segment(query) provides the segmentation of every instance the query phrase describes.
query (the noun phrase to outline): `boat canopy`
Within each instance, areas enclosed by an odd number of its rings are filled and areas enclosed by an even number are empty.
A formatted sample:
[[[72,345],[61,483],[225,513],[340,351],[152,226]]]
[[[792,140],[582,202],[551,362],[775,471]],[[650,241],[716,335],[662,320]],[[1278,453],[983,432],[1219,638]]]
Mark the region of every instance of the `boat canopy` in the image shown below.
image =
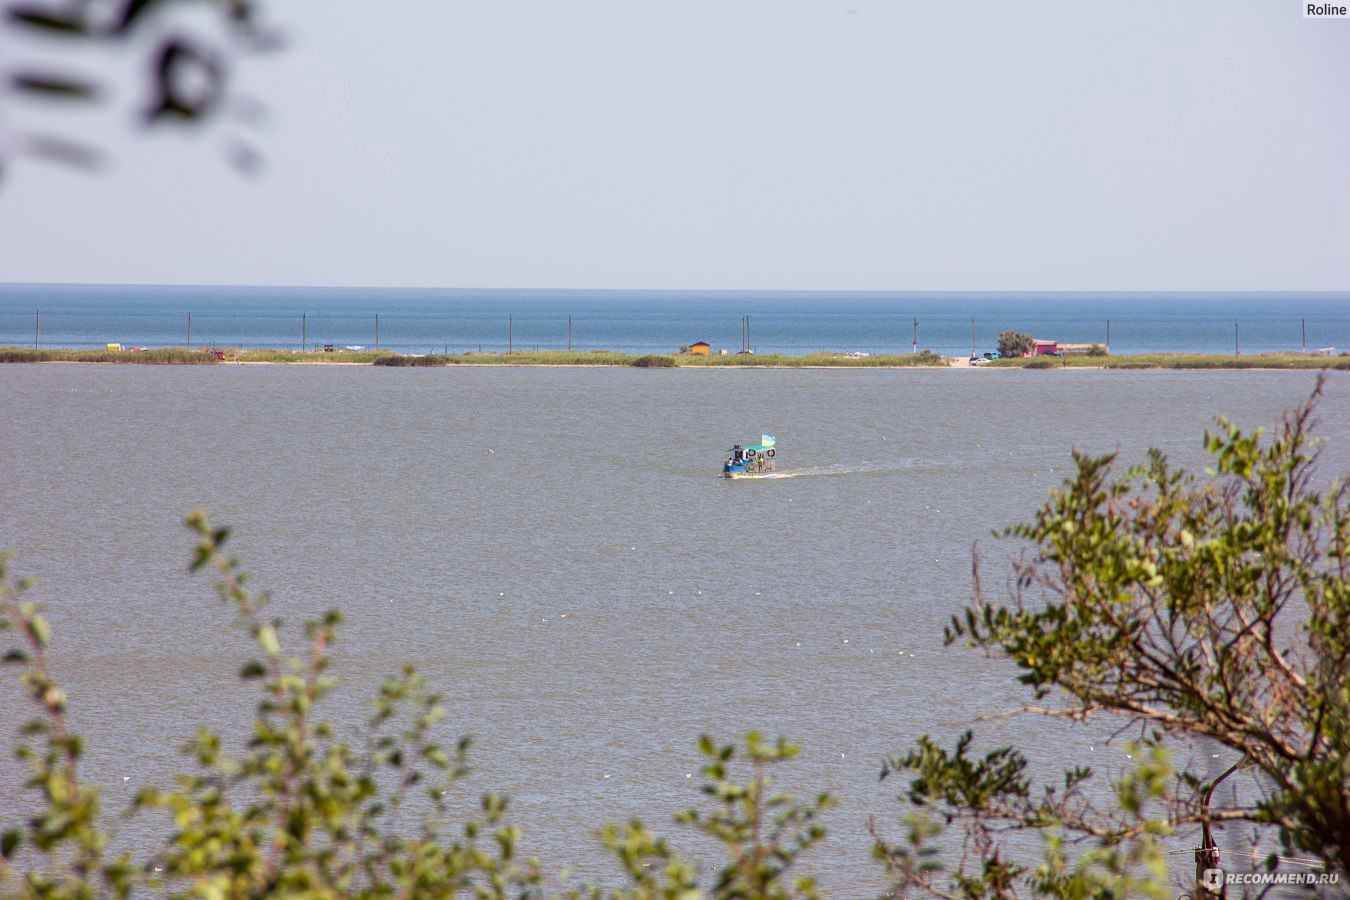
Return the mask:
[[[757,445],[751,445],[734,447],[727,452],[733,452],[737,449],[746,450],[753,450],[757,452],[762,452],[776,447],[776,439],[770,435],[761,435],[761,443]]]

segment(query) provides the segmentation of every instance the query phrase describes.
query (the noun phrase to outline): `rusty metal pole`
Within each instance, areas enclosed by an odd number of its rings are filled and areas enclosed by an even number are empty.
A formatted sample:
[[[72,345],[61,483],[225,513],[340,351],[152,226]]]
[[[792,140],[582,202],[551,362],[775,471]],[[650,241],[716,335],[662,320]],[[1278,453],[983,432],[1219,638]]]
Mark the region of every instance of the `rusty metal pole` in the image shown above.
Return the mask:
[[[1203,881],[1205,870],[1220,869],[1221,854],[1211,831],[1209,819],[1209,810],[1212,794],[1219,784],[1247,761],[1245,754],[1243,758],[1225,771],[1208,786],[1202,801],[1202,845],[1195,852],[1195,871],[1196,883],[1195,900],[1221,900],[1226,897],[1226,886],[1221,882],[1217,891],[1210,890]]]

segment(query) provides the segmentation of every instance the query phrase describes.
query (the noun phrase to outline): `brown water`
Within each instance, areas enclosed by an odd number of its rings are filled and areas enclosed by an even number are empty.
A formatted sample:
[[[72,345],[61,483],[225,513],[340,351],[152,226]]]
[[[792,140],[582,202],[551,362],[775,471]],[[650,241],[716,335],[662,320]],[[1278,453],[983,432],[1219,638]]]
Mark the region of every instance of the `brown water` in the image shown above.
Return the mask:
[[[1202,465],[1201,432],[1220,411],[1249,426],[1270,422],[1310,392],[1309,373],[485,369],[436,369],[14,365],[0,367],[0,547],[17,553],[17,569],[36,576],[56,632],[57,665],[91,749],[85,776],[105,783],[111,808],[186,766],[175,750],[199,726],[239,721],[251,704],[235,677],[249,647],[203,576],[189,577],[184,511],[197,504],[237,530],[233,546],[291,624],[338,604],[349,616],[337,650],[344,687],[328,712],[341,722],[360,719],[380,677],[411,660],[450,698],[453,735],[477,736],[470,790],[509,792],[525,844],[552,872],[571,864],[587,875],[613,875],[591,832],[637,814],[688,848],[669,815],[699,802],[695,739],[705,731],[727,740],[752,728],[800,742],[804,752],[783,774],[794,791],[834,790],[843,800],[827,819],[833,838],[808,859],[836,897],[866,896],[879,884],[864,828],[869,813],[894,834],[900,784],[876,782],[881,759],[928,731],[950,738],[980,713],[1011,707],[1020,696],[1004,665],[940,643],[942,625],[969,597],[972,546],[988,555],[987,583],[1000,590],[1004,574],[990,529],[1027,518],[1066,471],[1071,446],[1137,460],[1154,444],[1188,465]],[[1033,720],[1003,724],[989,739],[1017,741],[1044,766],[1080,757],[1110,770],[1112,750]],[[715,477],[728,445],[757,439],[761,431],[778,436],[781,479],[729,482]],[[1328,474],[1350,470],[1350,376],[1333,374],[1321,415]],[[0,827],[19,817],[17,763],[0,758]],[[13,682],[0,693],[4,740],[25,715]],[[151,821],[122,825],[127,842],[150,841]]]

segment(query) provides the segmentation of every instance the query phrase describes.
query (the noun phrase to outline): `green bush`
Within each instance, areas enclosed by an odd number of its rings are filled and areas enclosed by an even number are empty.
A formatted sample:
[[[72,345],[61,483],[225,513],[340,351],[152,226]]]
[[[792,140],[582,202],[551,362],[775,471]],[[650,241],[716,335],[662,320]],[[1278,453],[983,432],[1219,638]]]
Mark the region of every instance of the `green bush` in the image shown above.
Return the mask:
[[[16,665],[36,716],[23,727],[17,755],[29,765],[28,793],[39,801],[17,827],[0,828],[0,896],[55,898],[133,897],[148,893],[211,898],[292,897],[407,897],[543,898],[543,875],[535,859],[521,857],[521,832],[506,821],[506,798],[487,793],[467,821],[455,821],[448,798],[467,774],[468,739],[447,745],[437,737],[448,710],[410,665],[384,680],[359,741],[345,741],[321,710],[337,682],[329,666],[342,615],[336,609],[307,624],[301,653],[286,652],[281,620],[265,615],[267,594],[250,590],[239,562],[223,554],[230,530],[212,528],[198,511],[187,519],[198,540],[191,568],[216,572],[216,594],[233,609],[257,646],[239,678],[257,685],[258,701],[246,744],[203,729],[185,750],[193,771],[173,778],[173,787],[141,789],[134,800],[133,814],[163,813],[165,842],[142,857],[110,856],[98,789],[78,777],[84,741],[69,729],[65,694],[52,674],[49,657],[50,629],[38,604],[22,600],[29,583],[11,577],[0,555],[0,632],[18,635],[17,647],[1,647],[0,664]],[[798,754],[798,747],[750,732],[743,747],[700,739],[707,806],[681,812],[675,820],[723,844],[728,861],[716,874],[717,897],[778,898],[817,896],[815,878],[794,872],[800,857],[827,834],[818,817],[835,802],[827,793],[801,803],[773,790],[772,769]],[[599,841],[620,865],[633,888],[613,893],[591,886],[566,892],[565,898],[705,898],[697,868],[636,820],[603,828]],[[247,747],[239,757],[224,750],[237,742]]]
[[[435,367],[448,365],[449,361],[443,356],[430,355],[424,356],[413,356],[391,355],[378,358],[373,361],[373,365],[399,367]]]
[[[669,368],[678,366],[676,361],[672,356],[658,355],[644,355],[634,360],[631,364],[633,367],[646,368]]]
[[[1098,344],[1093,344],[1088,350],[1086,355],[1090,357],[1104,357],[1108,356],[1108,352],[1105,346]]]
[[[1001,358],[1017,358],[1025,356],[1035,351],[1035,341],[1034,336],[1024,333],[1009,330],[1001,332],[998,338],[998,350]]]

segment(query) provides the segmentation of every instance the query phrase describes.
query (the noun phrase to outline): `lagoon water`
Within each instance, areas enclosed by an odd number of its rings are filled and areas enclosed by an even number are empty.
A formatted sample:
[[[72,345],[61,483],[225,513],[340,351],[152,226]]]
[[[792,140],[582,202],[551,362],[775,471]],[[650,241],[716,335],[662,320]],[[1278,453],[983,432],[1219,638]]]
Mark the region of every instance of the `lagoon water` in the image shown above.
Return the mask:
[[[572,864],[585,877],[615,878],[592,832],[636,815],[696,854],[703,845],[670,822],[672,813],[700,803],[696,738],[705,731],[727,740],[752,728],[801,743],[803,755],[783,771],[784,786],[800,794],[829,789],[842,799],[826,818],[832,838],[807,858],[833,897],[870,896],[881,880],[868,855],[867,816],[898,837],[901,783],[877,781],[881,761],[927,731],[950,741],[978,715],[1011,707],[1022,697],[1006,666],[941,642],[942,625],[970,598],[972,548],[985,558],[985,586],[1002,596],[1011,546],[988,532],[1028,517],[1065,474],[1071,446],[1136,460],[1153,444],[1187,465],[1203,465],[1200,436],[1217,412],[1250,426],[1270,423],[1311,391],[1313,374],[1281,372],[630,370],[323,367],[0,366],[0,548],[17,554],[16,569],[36,577],[56,633],[56,671],[70,689],[75,724],[91,741],[85,776],[102,783],[114,812],[140,788],[188,768],[175,749],[200,726],[241,721],[251,702],[235,676],[250,647],[204,576],[189,577],[184,511],[197,504],[236,529],[232,546],[291,626],[336,604],[349,617],[336,649],[343,685],[328,712],[346,726],[360,720],[381,676],[409,660],[446,694],[452,713],[446,736],[476,736],[465,802],[486,789],[510,793],[525,848],[553,872]],[[1042,769],[1075,759],[1113,771],[1121,749],[1035,720],[983,727],[984,742],[1017,741]],[[1350,471],[1350,375],[1332,372],[1320,417],[1326,476]],[[783,480],[727,482],[715,477],[726,447],[764,431],[778,436]],[[0,826],[22,814],[18,762],[0,757]],[[11,680],[0,691],[5,744],[26,714]],[[145,816],[119,826],[124,845],[153,842],[155,821]]]

